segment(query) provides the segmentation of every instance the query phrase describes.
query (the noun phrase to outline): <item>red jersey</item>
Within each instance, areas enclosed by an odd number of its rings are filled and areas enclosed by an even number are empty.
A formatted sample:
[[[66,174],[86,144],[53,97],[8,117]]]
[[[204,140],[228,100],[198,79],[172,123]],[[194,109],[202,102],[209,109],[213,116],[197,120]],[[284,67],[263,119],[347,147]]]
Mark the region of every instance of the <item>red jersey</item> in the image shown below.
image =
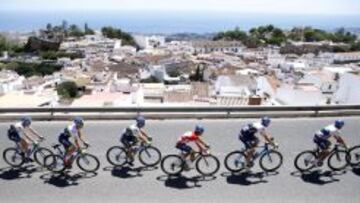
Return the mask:
[[[199,139],[199,135],[198,137],[194,132],[188,131],[190,132],[187,132],[180,137],[178,141],[178,143],[186,143],[196,141]]]

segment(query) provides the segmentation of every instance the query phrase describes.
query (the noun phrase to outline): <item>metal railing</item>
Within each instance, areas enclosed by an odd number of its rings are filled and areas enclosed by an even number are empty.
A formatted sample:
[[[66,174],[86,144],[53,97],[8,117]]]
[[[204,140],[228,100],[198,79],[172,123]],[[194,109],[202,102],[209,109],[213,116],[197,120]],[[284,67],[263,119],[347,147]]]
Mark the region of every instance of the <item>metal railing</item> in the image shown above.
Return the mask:
[[[0,120],[14,119],[22,115],[30,115],[35,116],[35,118],[47,120],[56,119],[67,119],[72,116],[78,115],[93,119],[125,119],[132,118],[136,115],[143,114],[155,119],[172,118],[231,118],[258,117],[263,115],[267,115],[275,117],[306,117],[329,116],[356,116],[360,115],[360,105],[329,105],[325,106],[243,106],[239,107],[229,106],[191,106],[179,107],[175,106],[171,107],[91,107],[64,107],[50,108],[46,107],[28,108],[0,108]]]

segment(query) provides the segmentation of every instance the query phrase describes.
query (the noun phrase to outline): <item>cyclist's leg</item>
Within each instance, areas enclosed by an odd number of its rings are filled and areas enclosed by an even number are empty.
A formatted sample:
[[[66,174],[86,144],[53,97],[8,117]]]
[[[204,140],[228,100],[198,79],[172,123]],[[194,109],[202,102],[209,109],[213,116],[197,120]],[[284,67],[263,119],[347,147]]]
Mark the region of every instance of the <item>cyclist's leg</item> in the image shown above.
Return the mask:
[[[183,158],[186,160],[190,155],[190,159],[192,162],[195,158],[195,153],[193,149],[188,145],[184,143],[178,143],[176,146],[176,148],[183,152],[184,156]]]
[[[324,159],[328,156],[329,152],[329,150],[328,150],[331,144],[328,140],[321,139],[316,136],[318,135],[315,135],[313,139],[313,141],[316,145],[319,150],[319,153],[316,162],[317,164],[322,163]]]
[[[250,166],[251,165],[253,160],[255,151],[256,151],[256,147],[258,146],[259,140],[256,138],[252,139],[254,140],[249,141],[250,148],[249,148],[247,156],[247,162]]]
[[[250,151],[252,149],[251,140],[247,139],[244,138],[246,137],[241,137],[240,140],[244,144],[245,148],[244,155],[245,155],[245,159],[247,163],[248,164],[249,164],[251,160]]]
[[[133,165],[135,152],[132,149],[133,147],[136,143],[136,138],[133,136],[122,136],[121,140],[120,140],[123,145],[124,146],[126,150],[126,154],[128,158],[128,163],[131,165]]]
[[[59,140],[59,141],[63,146],[65,150],[64,160],[65,164],[66,165],[67,165],[72,154],[75,152],[76,148],[74,144],[70,142],[68,138],[64,137],[61,137]]]
[[[25,155],[27,153],[28,145],[27,141],[23,138],[21,138],[19,143],[20,145],[21,150]]]
[[[327,140],[324,140],[320,142],[320,146],[321,152],[319,154],[318,160],[322,162],[330,153],[329,149],[331,145],[331,142]]]

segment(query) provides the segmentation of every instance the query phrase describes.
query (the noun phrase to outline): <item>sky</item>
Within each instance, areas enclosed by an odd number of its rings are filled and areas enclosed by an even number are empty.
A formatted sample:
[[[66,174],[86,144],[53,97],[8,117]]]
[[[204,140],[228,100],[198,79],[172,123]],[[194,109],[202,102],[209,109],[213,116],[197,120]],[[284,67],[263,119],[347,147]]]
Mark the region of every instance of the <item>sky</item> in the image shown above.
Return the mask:
[[[360,0],[0,0],[0,10],[23,11],[21,10],[37,11],[78,10],[82,11],[89,10],[147,10],[151,11],[155,10],[164,11],[207,11],[230,12],[257,13],[291,14],[306,14],[329,15],[360,15]]]

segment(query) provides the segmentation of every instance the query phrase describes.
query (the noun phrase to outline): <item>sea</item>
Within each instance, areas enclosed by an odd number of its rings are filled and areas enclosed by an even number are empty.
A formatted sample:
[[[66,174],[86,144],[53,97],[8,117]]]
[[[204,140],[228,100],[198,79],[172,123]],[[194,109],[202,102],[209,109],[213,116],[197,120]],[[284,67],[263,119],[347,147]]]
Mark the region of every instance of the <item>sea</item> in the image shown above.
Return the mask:
[[[341,27],[350,28],[360,28],[360,15],[312,15],[278,14],[249,13],[233,12],[228,12],[190,11],[192,12],[180,11],[176,12],[172,11],[74,11],[2,11],[0,10],[0,31],[14,31],[23,32],[32,31],[46,27],[47,22],[53,25],[61,25],[64,20],[69,24],[75,24],[82,26],[86,23],[92,28],[98,30],[105,26],[114,26],[131,33],[161,33],[165,34],[186,33],[195,33],[200,34],[217,32],[230,29],[238,28],[246,30],[256,26],[271,24],[284,29],[290,29],[295,26],[297,27],[310,26],[328,30],[336,29]]]

